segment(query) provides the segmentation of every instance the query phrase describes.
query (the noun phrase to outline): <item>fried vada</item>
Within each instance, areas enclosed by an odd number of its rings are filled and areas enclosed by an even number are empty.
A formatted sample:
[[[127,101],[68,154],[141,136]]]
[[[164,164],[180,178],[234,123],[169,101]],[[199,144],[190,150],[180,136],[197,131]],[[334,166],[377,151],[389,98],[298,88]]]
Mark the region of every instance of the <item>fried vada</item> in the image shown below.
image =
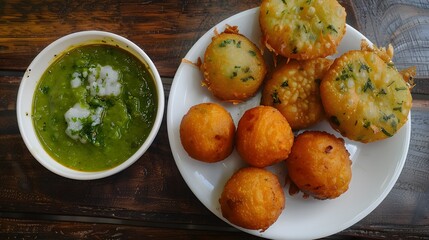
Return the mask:
[[[318,199],[331,199],[336,198],[348,190],[352,175],[350,155],[345,146],[344,140],[326,132],[312,131],[306,131],[297,136],[288,159],[286,161],[289,179],[303,192]]]
[[[204,58],[201,68],[204,74],[203,85],[207,86],[214,96],[221,100],[236,103],[242,102],[255,95],[259,89],[263,81],[267,71],[266,65],[262,55],[260,49],[246,37],[238,33],[237,28],[230,27],[224,32],[213,37],[212,41],[205,51]]]
[[[266,167],[284,160],[288,157],[293,143],[294,136],[290,126],[286,119],[276,108],[269,106],[257,106],[246,111],[240,119],[237,127],[236,136],[236,147],[237,151],[243,160],[252,166],[259,167]]]
[[[285,117],[293,130],[297,130],[307,128],[315,124],[324,118],[324,109],[320,97],[320,81],[331,65],[332,61],[324,58],[317,58],[315,59],[300,61],[291,61],[288,63],[277,67],[271,77],[264,84],[264,88],[262,92],[261,104],[277,108]]]
[[[253,167],[247,167],[239,170],[230,178],[224,187],[223,191],[219,200],[222,214],[227,220],[236,225],[248,229],[259,230],[264,231],[272,225],[278,218],[285,207],[286,201],[283,190],[276,175],[267,170]]]
[[[180,136],[181,142],[186,152],[193,158],[200,161],[209,163],[221,161],[230,155],[234,147],[234,143],[235,125],[229,112],[219,104],[213,103],[201,103],[190,108],[186,114],[182,119],[180,126]]]
[[[335,60],[331,67],[322,80],[320,88],[321,99],[329,121],[332,127],[346,137],[353,140],[366,143],[384,139],[391,137],[407,122],[409,113],[412,105],[412,97],[410,91],[410,86],[394,66],[386,52],[379,54],[375,51],[372,51],[368,50],[352,50],[344,54]]]
[[[263,0],[260,7],[259,21],[262,33],[262,41],[268,49],[278,55],[294,59],[302,60],[328,56],[336,53],[336,49],[343,37],[346,31],[346,10],[335,0]]]

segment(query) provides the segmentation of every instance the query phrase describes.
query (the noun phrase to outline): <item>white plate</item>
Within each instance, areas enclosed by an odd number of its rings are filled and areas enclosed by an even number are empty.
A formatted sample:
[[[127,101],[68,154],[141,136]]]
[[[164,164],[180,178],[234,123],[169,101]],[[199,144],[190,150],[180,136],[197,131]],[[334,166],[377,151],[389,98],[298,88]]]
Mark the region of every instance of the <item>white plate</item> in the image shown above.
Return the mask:
[[[286,199],[286,207],[276,222],[263,233],[234,226],[241,230],[257,236],[273,239],[313,239],[332,235],[349,227],[363,218],[376,208],[389,192],[397,180],[405,162],[409,146],[411,125],[409,120],[394,137],[379,142],[364,144],[345,139],[347,148],[351,154],[353,175],[349,190],[338,198],[333,200],[316,200],[312,198],[304,199],[301,194],[289,196],[287,187],[284,188]],[[247,109],[259,105],[260,93],[253,98],[242,104],[234,105],[218,101],[206,88],[201,86],[202,74],[197,67],[188,63],[182,63],[176,72],[170,92],[167,113],[167,122],[169,139],[173,155],[179,170],[187,184],[200,201],[215,215],[229,223],[226,219],[222,217],[218,200],[225,183],[234,172],[245,165],[235,150],[226,160],[217,163],[207,164],[194,160],[187,155],[180,142],[179,128],[181,120],[191,106],[204,102],[216,102],[224,106],[231,113],[236,125],[242,115]],[[206,48],[211,41],[215,28],[221,33],[224,29],[226,24],[239,26],[239,31],[255,43],[259,45],[261,34],[258,21],[259,8],[254,8],[235,15],[219,23],[199,39],[184,58],[196,63],[199,57],[202,59]],[[347,31],[339,47],[337,56],[351,49],[359,49],[361,40],[366,38],[356,30],[347,25]],[[285,173],[284,162],[268,168],[277,175],[283,184]],[[312,129],[323,130],[339,136],[326,122],[322,122]]]

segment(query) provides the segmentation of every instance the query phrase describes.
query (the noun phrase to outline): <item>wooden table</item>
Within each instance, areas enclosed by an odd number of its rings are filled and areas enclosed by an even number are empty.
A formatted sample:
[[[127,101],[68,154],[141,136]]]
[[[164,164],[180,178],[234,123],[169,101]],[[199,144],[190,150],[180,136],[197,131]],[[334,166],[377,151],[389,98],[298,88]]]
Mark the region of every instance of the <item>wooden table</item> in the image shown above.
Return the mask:
[[[168,141],[165,117],[158,135],[151,147],[135,164],[122,172],[107,178],[91,181],[76,181],[57,176],[40,165],[32,156],[25,146],[18,129],[16,114],[16,97],[23,73],[33,58],[52,41],[71,32],[94,29],[112,32],[128,38],[143,48],[156,64],[163,79],[167,101],[174,74],[181,60],[196,41],[208,30],[220,21],[241,11],[258,6],[261,2],[257,0],[233,1],[113,1],[14,1],[0,1],[0,239],[139,239],[143,238],[166,239],[254,239],[257,238],[239,231],[220,220],[201,204],[186,185],[175,164]],[[348,13],[347,22],[367,36],[373,42],[384,45],[390,42],[394,45],[396,53],[395,62],[399,68],[414,65],[418,66],[417,85],[413,90],[412,129],[410,146],[405,166],[395,186],[382,203],[369,215],[353,226],[327,239],[429,239],[429,41],[429,1],[350,1],[340,1]]]

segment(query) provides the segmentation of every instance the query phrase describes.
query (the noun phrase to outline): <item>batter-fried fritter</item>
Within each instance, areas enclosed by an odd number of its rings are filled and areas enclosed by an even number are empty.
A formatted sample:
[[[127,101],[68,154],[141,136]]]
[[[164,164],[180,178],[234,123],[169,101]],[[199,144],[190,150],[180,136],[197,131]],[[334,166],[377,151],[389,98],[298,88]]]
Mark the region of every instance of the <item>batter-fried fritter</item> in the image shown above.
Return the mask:
[[[224,32],[213,37],[211,44],[206,49],[202,66],[204,74],[204,83],[213,94],[213,95],[221,100],[237,103],[241,102],[255,95],[262,83],[266,73],[266,65],[262,56],[260,49],[246,37],[238,33],[235,28],[230,27]]]
[[[387,138],[392,136],[406,123],[412,103],[412,98],[408,83],[404,81],[403,77],[394,66],[392,62],[386,62],[374,51],[353,50],[344,54],[335,60],[330,69],[323,79],[321,85],[321,99],[331,125],[344,136],[354,140],[366,143]],[[388,60],[385,55],[381,55]]]
[[[319,199],[332,199],[337,197],[347,191],[352,176],[351,163],[348,152],[344,144],[344,140],[326,132],[308,131],[297,136],[290,155],[286,162],[289,177],[296,186],[303,192]]]
[[[210,163],[220,161],[224,159],[230,155],[233,149],[234,143],[235,126],[231,116],[221,105],[213,103],[201,103],[190,108],[186,115],[182,119],[180,126],[180,136],[181,142],[186,152],[193,158],[197,160]]]
[[[323,106],[320,97],[320,82],[324,75],[331,65],[332,61],[324,58],[319,58],[303,61],[292,61],[276,69],[269,80],[264,83],[264,88],[262,94],[261,104],[275,107],[285,116],[292,129],[296,130],[306,128],[320,121],[324,116]]]
[[[260,9],[259,21],[262,32],[262,40],[269,50],[277,54],[287,57],[301,60],[327,56],[335,53],[337,47],[345,34],[346,28],[346,13],[344,8],[335,0],[263,0]]]
[[[239,170],[229,179],[224,188],[221,196],[219,200],[221,207],[222,215],[232,223],[244,228],[264,231],[272,225],[278,218],[285,206],[285,198],[283,190],[276,175],[264,169],[248,167]]]
[[[294,137],[291,129],[285,117],[276,109],[270,106],[257,106],[246,111],[241,118],[238,124],[236,134],[236,147],[237,151],[243,160],[252,166],[259,167],[266,167],[284,160],[288,157],[292,146]]]

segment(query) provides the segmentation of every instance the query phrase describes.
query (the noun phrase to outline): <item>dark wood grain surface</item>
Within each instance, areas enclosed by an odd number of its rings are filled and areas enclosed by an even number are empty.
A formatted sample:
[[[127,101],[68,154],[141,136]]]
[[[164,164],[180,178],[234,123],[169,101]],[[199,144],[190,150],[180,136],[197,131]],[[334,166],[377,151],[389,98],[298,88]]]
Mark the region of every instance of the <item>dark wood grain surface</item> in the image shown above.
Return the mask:
[[[173,77],[181,60],[196,41],[208,30],[220,21],[241,11],[258,6],[261,1],[171,1],[111,1],[0,1],[0,239],[139,239],[143,238],[164,239],[257,239],[230,226],[219,219],[203,206],[193,194],[182,178],[175,164],[168,141],[165,117],[158,135],[149,150],[134,165],[113,176],[95,181],[79,181],[67,179],[53,174],[38,163],[27,149],[19,133],[16,115],[16,98],[20,82],[26,68],[35,56],[52,41],[68,33],[92,29],[113,32],[128,38],[144,49],[152,59],[162,75],[167,100]],[[327,239],[429,239],[429,83],[428,64],[429,54],[428,35],[429,1],[374,1],[339,1],[348,11],[347,22],[367,36],[374,42],[381,45],[392,43],[398,54],[396,60],[403,66],[418,65],[417,85],[413,90],[412,128],[410,148],[404,168],[395,186],[382,203],[359,223]]]

